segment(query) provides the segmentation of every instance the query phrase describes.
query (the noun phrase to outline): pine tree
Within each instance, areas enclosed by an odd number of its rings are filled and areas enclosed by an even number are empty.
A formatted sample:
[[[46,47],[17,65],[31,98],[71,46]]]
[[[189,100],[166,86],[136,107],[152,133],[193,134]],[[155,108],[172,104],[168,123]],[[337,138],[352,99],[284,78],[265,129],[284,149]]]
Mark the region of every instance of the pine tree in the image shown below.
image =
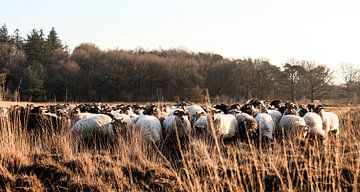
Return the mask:
[[[22,49],[24,44],[23,38],[20,36],[20,32],[19,29],[17,29],[14,31],[14,35],[12,35],[11,40],[16,46],[18,49]]]
[[[33,29],[29,36],[28,34],[27,37],[24,47],[24,50],[26,54],[27,58],[27,60],[31,66],[32,63],[43,63],[48,55],[48,52],[46,48],[46,42],[44,38],[44,35],[42,30],[37,31],[36,29]]]
[[[57,33],[54,28],[53,26],[52,28],[48,35],[46,40],[48,48],[49,49],[51,50],[49,51],[53,51],[59,48],[64,48],[64,47],[61,42],[61,41],[58,37]]]
[[[6,25],[5,23],[2,27],[1,25],[0,32],[0,43],[8,43],[10,41],[10,37],[8,33],[8,30]]]

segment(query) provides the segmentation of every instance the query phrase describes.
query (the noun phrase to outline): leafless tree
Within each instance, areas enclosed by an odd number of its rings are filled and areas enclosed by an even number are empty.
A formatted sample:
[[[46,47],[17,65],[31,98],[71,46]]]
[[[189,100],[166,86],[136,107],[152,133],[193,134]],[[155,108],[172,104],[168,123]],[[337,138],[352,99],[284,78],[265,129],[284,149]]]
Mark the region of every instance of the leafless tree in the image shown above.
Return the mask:
[[[349,102],[353,92],[354,92],[359,81],[359,79],[360,69],[352,64],[350,63],[343,63],[341,64],[340,65],[340,69],[339,74],[342,80],[343,80],[346,87],[347,97],[347,101]]]
[[[330,84],[331,84],[334,78],[333,73],[327,66],[323,65],[319,65],[317,64],[313,61],[302,61],[302,66],[304,67],[305,71],[303,80],[305,89],[308,94],[310,98],[311,102],[313,102],[315,98],[320,99],[325,96],[329,93]]]

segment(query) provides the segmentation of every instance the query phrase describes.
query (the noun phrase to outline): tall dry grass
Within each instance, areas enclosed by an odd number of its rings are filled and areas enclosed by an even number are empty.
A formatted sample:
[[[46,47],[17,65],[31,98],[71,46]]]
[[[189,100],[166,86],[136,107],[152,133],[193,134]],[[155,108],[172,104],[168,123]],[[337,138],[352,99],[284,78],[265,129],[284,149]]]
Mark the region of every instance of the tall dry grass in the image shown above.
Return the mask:
[[[299,142],[295,139],[288,141],[279,141],[260,147],[238,141],[230,144],[225,145],[213,139],[195,138],[190,138],[188,145],[180,153],[177,159],[169,158],[164,151],[169,143],[157,146],[151,143],[144,142],[139,131],[135,129],[120,137],[115,148],[99,150],[85,149],[75,153],[66,129],[58,134],[49,132],[41,136],[35,137],[24,131],[24,127],[16,117],[14,123],[1,118],[0,147],[0,191],[355,191],[359,191],[360,173],[360,108],[354,108],[340,114],[341,132],[338,138],[331,138],[321,143]]]

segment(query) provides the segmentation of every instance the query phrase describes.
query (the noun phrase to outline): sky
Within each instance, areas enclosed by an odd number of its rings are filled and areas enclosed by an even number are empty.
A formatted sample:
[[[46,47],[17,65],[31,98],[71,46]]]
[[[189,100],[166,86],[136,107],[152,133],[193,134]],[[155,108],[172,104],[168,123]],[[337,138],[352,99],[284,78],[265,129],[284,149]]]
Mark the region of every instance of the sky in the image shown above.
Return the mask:
[[[146,50],[158,49],[182,48],[195,52],[206,52],[217,53],[229,58],[267,58],[273,64],[280,66],[291,58],[310,60],[336,69],[341,63],[351,63],[355,65],[360,65],[359,49],[360,43],[360,1],[356,0],[251,0],[152,0],[56,0],[0,0],[1,5],[0,20],[1,25],[5,23],[11,33],[18,28],[22,36],[29,34],[32,29],[43,29],[47,34],[54,26],[60,38],[71,50],[82,43],[94,43],[103,50],[112,49],[134,49],[140,46]]]

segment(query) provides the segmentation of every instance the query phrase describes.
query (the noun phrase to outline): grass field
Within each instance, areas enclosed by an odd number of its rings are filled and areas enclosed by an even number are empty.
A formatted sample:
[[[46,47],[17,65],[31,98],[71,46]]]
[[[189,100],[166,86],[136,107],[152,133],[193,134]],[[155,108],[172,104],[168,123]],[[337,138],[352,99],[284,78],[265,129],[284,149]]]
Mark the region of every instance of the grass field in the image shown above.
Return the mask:
[[[7,122],[1,121],[0,144],[0,191],[359,191],[360,173],[360,108],[342,107],[332,107],[330,111],[337,112],[340,118],[340,128],[341,132],[338,138],[330,138],[321,144],[304,142],[299,142],[295,139],[288,141],[277,141],[266,147],[260,148],[239,141],[228,145],[224,145],[201,139],[191,139],[187,149],[181,152],[181,160],[169,160],[161,153],[159,149],[151,144],[142,142],[140,133],[133,131],[125,138],[119,138],[119,147],[111,151],[103,151],[90,150],[79,153],[74,153],[67,132],[56,135],[52,133],[40,138],[35,138],[23,131],[21,126],[11,125]]]

